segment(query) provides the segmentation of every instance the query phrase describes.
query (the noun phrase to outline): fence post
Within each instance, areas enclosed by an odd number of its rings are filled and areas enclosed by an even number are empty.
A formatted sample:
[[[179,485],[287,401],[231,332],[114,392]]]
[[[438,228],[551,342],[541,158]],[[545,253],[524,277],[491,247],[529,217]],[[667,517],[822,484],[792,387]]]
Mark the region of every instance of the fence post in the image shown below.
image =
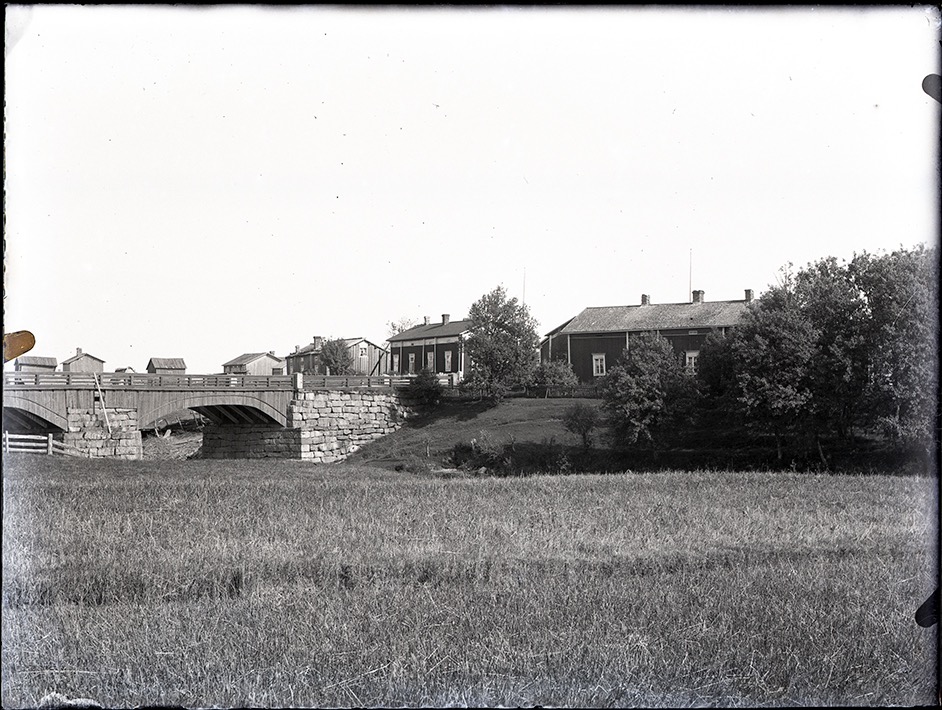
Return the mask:
[[[53,455],[53,434],[49,433],[47,436],[47,455]]]

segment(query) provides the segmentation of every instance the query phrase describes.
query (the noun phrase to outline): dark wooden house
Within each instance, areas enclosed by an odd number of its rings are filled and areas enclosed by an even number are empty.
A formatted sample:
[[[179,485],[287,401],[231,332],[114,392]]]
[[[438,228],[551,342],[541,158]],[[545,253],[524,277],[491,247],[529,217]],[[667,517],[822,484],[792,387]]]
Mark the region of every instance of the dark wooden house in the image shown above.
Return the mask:
[[[185,361],[181,358],[151,358],[148,362],[146,370],[149,374],[155,374],[181,375],[185,374],[186,368]]]
[[[710,333],[716,331],[724,332],[738,324],[748,304],[753,298],[753,290],[746,290],[744,299],[738,300],[706,302],[703,291],[693,291],[693,301],[686,303],[652,304],[648,295],[642,295],[640,306],[589,307],[547,334],[541,343],[541,361],[562,360],[570,363],[582,383],[591,383],[603,375],[620,360],[625,349],[631,349],[631,340],[645,333],[656,333],[666,337],[684,365],[695,371],[701,345]]]
[[[415,326],[389,338],[389,375],[413,375],[426,368],[436,374],[457,373],[459,380],[464,377],[468,364],[464,346],[464,342],[472,323],[468,320],[450,320],[449,314],[443,314],[441,322],[431,323],[427,317],[422,325]]]

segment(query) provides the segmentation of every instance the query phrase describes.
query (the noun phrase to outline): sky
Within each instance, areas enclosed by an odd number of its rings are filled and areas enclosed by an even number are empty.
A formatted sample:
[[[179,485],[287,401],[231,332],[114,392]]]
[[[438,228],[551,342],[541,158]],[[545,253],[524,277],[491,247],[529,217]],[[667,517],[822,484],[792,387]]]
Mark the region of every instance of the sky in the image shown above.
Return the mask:
[[[8,5],[6,9],[4,331],[31,330],[37,342],[30,354],[66,360],[79,348],[104,360],[106,370],[129,366],[143,372],[150,357],[183,357],[189,373],[213,373],[241,353],[271,351],[283,356],[319,336],[386,340],[389,320],[463,318],[473,302],[499,286],[526,304],[544,334],[590,306],[688,301],[692,286],[711,300],[742,299],[747,288],[759,295],[777,280],[781,267],[938,241],[940,105],[922,90],[923,77],[939,71],[940,12],[930,6],[863,8],[683,8],[359,7]]]

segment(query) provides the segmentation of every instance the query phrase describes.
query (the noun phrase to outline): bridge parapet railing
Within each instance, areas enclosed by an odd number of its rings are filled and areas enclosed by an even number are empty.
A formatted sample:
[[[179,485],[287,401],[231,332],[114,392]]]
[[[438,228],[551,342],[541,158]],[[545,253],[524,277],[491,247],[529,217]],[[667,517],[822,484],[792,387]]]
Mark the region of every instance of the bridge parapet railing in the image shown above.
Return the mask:
[[[303,383],[302,388],[309,391],[351,388],[405,388],[414,380],[416,376],[386,375],[373,376],[341,375],[323,375],[303,374]],[[438,375],[439,382],[446,387],[456,387],[458,382],[456,373]]]
[[[4,389],[86,389],[99,387],[103,389],[194,389],[205,390],[209,389],[288,390],[294,389],[291,376],[227,375],[177,375],[125,373],[36,372],[4,373]]]

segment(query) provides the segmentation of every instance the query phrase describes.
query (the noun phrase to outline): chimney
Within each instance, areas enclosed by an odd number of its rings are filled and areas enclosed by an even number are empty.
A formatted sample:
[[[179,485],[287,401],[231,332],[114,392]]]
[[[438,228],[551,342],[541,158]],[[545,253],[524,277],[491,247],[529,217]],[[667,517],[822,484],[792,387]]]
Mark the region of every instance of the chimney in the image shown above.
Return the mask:
[[[450,314],[442,314],[442,323],[443,325],[447,325],[450,321]]]
[[[693,296],[693,303],[703,303],[704,291],[702,290],[695,290],[692,292]]]
[[[753,299],[753,290],[751,289],[745,289],[745,300],[747,303],[752,301]]]
[[[76,356],[84,354],[83,353],[82,348],[78,347],[76,349]]]
[[[650,296],[647,294],[642,294],[641,299],[641,305],[643,306],[650,305]]]
[[[294,351],[295,354],[299,352],[300,348],[300,346],[298,345],[296,345]]]
[[[322,348],[323,338],[320,336],[314,336],[313,339],[314,350],[318,350]]]
[[[429,316],[424,316],[423,319],[424,323],[422,324],[426,325],[426,326],[430,324],[430,320]]]

